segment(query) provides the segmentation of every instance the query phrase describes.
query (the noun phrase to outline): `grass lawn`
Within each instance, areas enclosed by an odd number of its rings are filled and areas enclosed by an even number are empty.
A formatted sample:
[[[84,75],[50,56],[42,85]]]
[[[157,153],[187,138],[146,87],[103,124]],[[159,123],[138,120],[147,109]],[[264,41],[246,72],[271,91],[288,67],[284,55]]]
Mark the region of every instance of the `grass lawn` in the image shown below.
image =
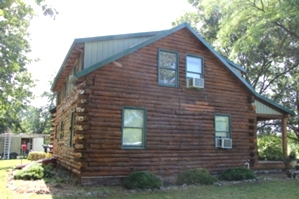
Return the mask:
[[[0,188],[1,198],[6,199],[20,198],[24,199],[29,198],[47,199],[51,198],[55,199],[70,198],[83,198],[87,199],[92,198],[112,198],[119,199],[123,198],[138,199],[190,199],[196,199],[200,198],[207,199],[232,199],[236,198],[256,199],[263,198],[280,199],[284,198],[291,199],[299,198],[299,180],[286,180],[282,179],[268,180],[259,180],[258,182],[233,184],[221,186],[212,185],[210,186],[190,186],[186,188],[171,189],[164,191],[156,191],[131,193],[130,191],[125,190],[119,186],[106,187],[97,186],[90,190],[91,187],[82,187],[78,186],[74,188],[81,190],[81,195],[77,196],[57,196],[53,193],[45,195],[31,194],[18,194],[6,188],[7,180],[6,180],[9,170],[15,166],[21,164],[21,160],[0,160]],[[92,194],[92,190],[100,191],[104,190],[109,194],[105,196],[88,196],[88,194]],[[26,160],[22,160],[22,164],[30,162]]]

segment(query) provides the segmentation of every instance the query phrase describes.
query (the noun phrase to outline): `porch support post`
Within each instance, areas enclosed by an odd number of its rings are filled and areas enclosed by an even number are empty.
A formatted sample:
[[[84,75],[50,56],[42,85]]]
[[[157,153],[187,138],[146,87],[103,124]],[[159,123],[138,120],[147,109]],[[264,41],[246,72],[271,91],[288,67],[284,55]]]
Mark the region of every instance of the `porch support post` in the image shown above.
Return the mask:
[[[287,121],[288,117],[284,116],[282,119],[282,142],[283,156],[284,158],[287,157]]]

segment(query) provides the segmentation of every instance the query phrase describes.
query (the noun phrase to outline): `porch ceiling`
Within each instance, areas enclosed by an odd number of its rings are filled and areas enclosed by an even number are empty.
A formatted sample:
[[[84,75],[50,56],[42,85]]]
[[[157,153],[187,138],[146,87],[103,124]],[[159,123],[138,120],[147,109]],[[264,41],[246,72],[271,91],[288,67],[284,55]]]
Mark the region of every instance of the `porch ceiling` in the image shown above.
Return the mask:
[[[256,113],[258,122],[259,121],[275,119],[281,119],[287,116],[285,113],[283,113],[276,109],[270,106],[269,105],[257,100],[256,99],[254,103],[253,101],[253,104],[256,108]]]

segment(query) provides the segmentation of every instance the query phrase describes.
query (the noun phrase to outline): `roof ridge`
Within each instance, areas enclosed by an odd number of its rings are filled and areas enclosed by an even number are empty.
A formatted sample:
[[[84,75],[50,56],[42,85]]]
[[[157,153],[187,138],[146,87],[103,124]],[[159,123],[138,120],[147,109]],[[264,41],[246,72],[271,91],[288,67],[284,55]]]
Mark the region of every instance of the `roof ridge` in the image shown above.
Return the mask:
[[[206,40],[202,37],[186,22],[183,23],[168,30],[164,31],[159,31],[145,32],[149,34],[152,33],[158,33],[150,38],[144,41],[132,46],[125,50],[116,54],[89,67],[77,73],[77,77],[79,78],[88,74],[93,71],[102,67],[105,65],[133,52],[160,39],[165,37],[181,29],[186,28],[201,42],[229,69],[247,88],[254,96],[258,98],[264,102],[269,103],[273,106],[293,116],[296,114],[292,111],[287,109],[275,102],[257,93],[251,85],[241,76],[238,73],[234,68],[238,68],[244,72],[247,70],[238,65],[219,54]],[[92,39],[99,39],[102,37],[94,37],[92,38],[78,39],[74,41],[67,55],[69,55],[71,49],[75,46],[76,42],[84,42],[92,41]],[[103,38],[113,38],[122,37],[127,34],[123,34],[121,35],[103,36]],[[56,77],[52,87],[52,89],[57,80],[56,79],[63,67],[63,64],[58,74]],[[141,35],[146,33],[132,33],[128,35],[136,35],[140,34]]]

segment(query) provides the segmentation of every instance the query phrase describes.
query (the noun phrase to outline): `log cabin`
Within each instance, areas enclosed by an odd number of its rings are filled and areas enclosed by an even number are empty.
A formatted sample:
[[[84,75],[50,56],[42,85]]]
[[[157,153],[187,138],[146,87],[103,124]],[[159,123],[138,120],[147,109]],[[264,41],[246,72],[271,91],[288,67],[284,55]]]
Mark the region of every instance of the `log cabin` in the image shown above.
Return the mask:
[[[228,168],[239,166],[249,163],[251,169],[263,168],[257,158],[257,122],[263,120],[280,119],[282,123],[283,144],[284,156],[286,153],[287,119],[295,113],[257,93],[243,77],[246,72],[245,69],[220,55],[193,29],[186,22],[169,30],[75,39],[70,48],[52,85],[52,91],[57,93],[57,105],[52,111],[52,129],[51,140],[53,147],[52,151],[60,165],[70,170],[79,179],[81,184],[118,184],[133,171],[144,170],[165,178],[179,174],[183,170],[194,168],[205,168],[212,172],[218,172]]]

